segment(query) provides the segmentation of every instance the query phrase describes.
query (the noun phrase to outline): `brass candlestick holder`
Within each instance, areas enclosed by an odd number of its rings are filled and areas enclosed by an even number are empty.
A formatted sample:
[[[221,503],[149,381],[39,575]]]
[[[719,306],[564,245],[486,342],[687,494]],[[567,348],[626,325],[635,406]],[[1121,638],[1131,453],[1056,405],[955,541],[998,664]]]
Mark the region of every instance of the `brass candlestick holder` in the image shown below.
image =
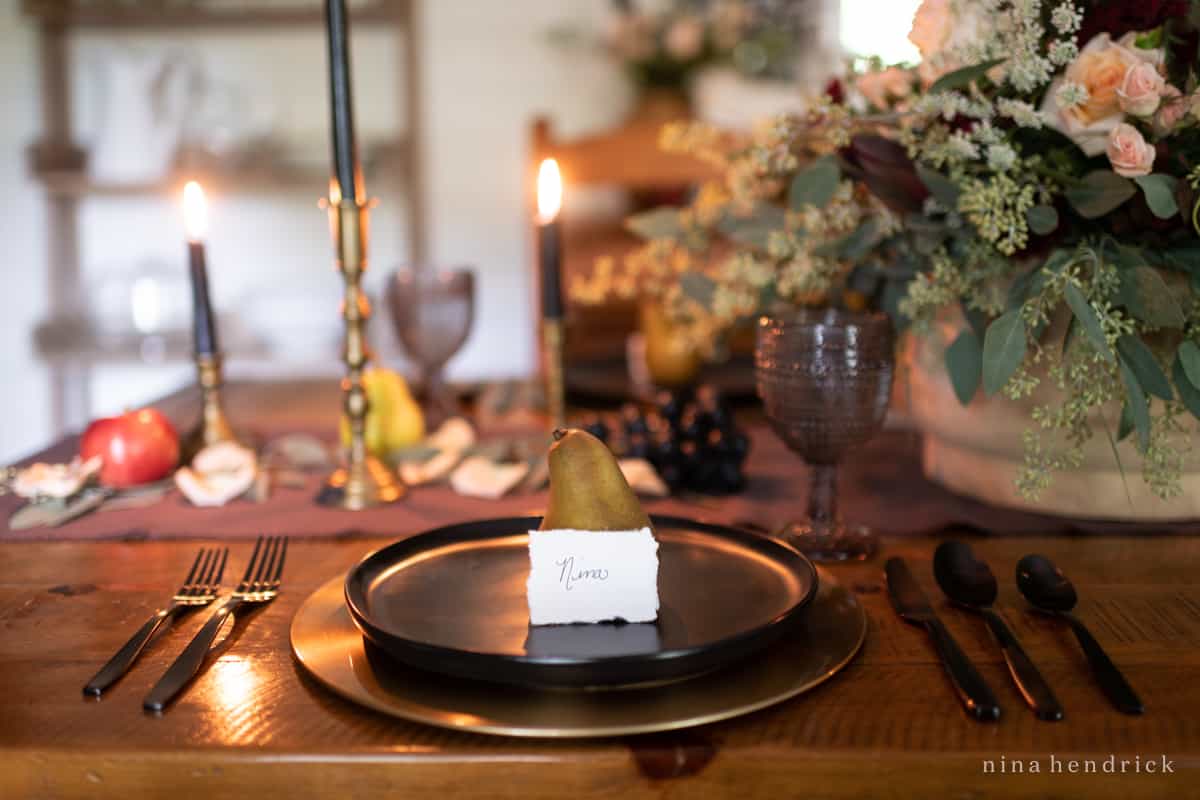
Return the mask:
[[[542,330],[546,404],[551,430],[565,427],[565,417],[563,355],[563,324],[561,319],[545,319],[542,324]]]
[[[219,354],[196,354],[195,359],[202,401],[201,417],[197,424],[184,438],[182,445],[182,462],[186,464],[203,448],[221,442],[227,441],[241,444],[234,432],[224,412],[220,396],[220,392],[223,382],[221,358]]]
[[[328,480],[328,490],[321,494],[321,502],[348,510],[359,510],[397,501],[405,494],[405,488],[394,471],[368,454],[365,442],[365,423],[369,404],[363,383],[363,371],[369,356],[364,329],[370,314],[369,302],[360,284],[368,262],[366,257],[369,226],[369,205],[342,198],[337,192],[332,192],[327,206],[337,251],[338,267],[346,284],[341,311],[346,329],[343,358],[347,375],[343,378],[344,408],[350,429],[350,444],[346,465],[333,473]]]

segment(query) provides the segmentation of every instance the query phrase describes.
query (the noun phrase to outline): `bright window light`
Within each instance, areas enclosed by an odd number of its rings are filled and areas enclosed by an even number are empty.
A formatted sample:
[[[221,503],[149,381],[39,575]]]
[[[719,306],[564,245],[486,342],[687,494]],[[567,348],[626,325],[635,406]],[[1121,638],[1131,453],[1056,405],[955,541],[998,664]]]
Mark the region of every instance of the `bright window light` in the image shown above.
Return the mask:
[[[922,0],[841,0],[840,17],[840,39],[843,47],[847,53],[859,56],[878,56],[886,64],[901,62],[916,63],[919,59],[918,51],[907,38],[911,28],[913,16]]]

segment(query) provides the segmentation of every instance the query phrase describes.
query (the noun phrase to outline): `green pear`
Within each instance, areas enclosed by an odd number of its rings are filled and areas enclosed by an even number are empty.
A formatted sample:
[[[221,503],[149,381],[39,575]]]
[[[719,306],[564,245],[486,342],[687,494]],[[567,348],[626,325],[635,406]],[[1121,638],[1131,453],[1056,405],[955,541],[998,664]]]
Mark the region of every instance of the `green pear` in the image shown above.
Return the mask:
[[[613,454],[603,442],[585,431],[577,429],[559,429],[554,431],[555,442],[549,450],[550,498],[540,530],[570,529],[596,531],[630,530],[651,527],[650,521],[623,475]]]

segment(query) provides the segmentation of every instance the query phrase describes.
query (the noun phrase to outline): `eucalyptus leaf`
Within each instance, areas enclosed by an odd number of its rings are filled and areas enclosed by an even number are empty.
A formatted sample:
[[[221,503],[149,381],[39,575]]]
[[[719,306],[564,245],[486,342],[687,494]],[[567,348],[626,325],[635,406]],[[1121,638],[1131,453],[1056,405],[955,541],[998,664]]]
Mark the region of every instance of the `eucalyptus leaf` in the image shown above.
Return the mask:
[[[628,231],[646,240],[665,239],[678,239],[684,235],[685,231],[678,209],[668,206],[663,206],[632,215],[626,219],[625,226]]]
[[[1126,402],[1129,407],[1138,439],[1138,448],[1142,453],[1148,448],[1150,435],[1150,420],[1148,400],[1134,373],[1123,361],[1120,365],[1120,370],[1126,393]]]
[[[1044,235],[1051,233],[1058,227],[1059,221],[1058,213],[1054,207],[1045,205],[1037,205],[1029,209],[1026,213],[1026,218],[1030,228],[1035,234]]]
[[[769,237],[771,232],[785,229],[786,212],[780,207],[764,203],[757,206],[748,216],[738,216],[726,215],[717,225],[719,231],[737,244],[760,250],[766,250]]]
[[[1007,60],[1005,58],[989,60],[952,71],[942,76],[931,85],[928,90],[930,94],[954,90],[965,87],[971,83],[985,76],[988,71]]]
[[[1023,320],[1018,309],[1011,309],[992,322],[985,335],[982,355],[983,359],[982,372],[984,391],[989,396],[993,395],[1002,388],[1024,360],[1027,347],[1027,337]]]
[[[1128,179],[1120,176],[1110,170],[1096,170],[1085,176],[1080,182],[1066,190],[1065,195],[1072,207],[1084,218],[1093,219],[1104,216],[1130,199],[1137,191],[1135,184]]]
[[[1183,404],[1196,419],[1200,420],[1200,389],[1193,385],[1189,379],[1178,353],[1177,353],[1172,369],[1172,375],[1177,392]]]
[[[715,283],[712,278],[702,273],[694,271],[686,271],[680,277],[680,288],[686,296],[695,301],[705,308],[711,307],[713,295],[715,290]]]
[[[1194,341],[1189,339],[1181,343],[1177,352],[1178,359],[1182,365],[1184,373],[1193,387],[1200,389],[1200,348]]]
[[[958,206],[958,201],[962,191],[959,186],[942,174],[925,165],[918,163],[916,167],[918,177],[936,200],[948,211],[955,211]]]
[[[1064,290],[1065,298],[1072,311],[1082,326],[1086,336],[1096,350],[1111,362],[1114,356],[1105,336],[1100,320],[1095,311],[1078,287],[1072,282],[1066,282]]]
[[[1160,173],[1155,173],[1149,175],[1136,177],[1134,180],[1142,190],[1148,205],[1154,215],[1163,219],[1169,219],[1177,215],[1179,211],[1175,195],[1177,179],[1171,176]]]
[[[1147,393],[1165,400],[1171,400],[1175,397],[1169,380],[1151,351],[1139,337],[1128,334],[1121,337],[1116,344],[1122,362],[1132,370],[1141,385]]]
[[[838,257],[852,263],[857,262],[870,252],[879,241],[880,222],[876,217],[870,217],[851,233],[839,240],[837,250]]]
[[[1128,402],[1123,403],[1117,431],[1117,441],[1123,441],[1134,430],[1134,423],[1132,410]]]
[[[841,171],[835,157],[827,155],[816,159],[795,175],[790,185],[788,200],[790,209],[797,211],[809,204],[817,208],[823,208],[829,203],[837,189],[841,178]]]
[[[1184,312],[1174,294],[1161,275],[1156,269],[1146,266],[1140,266],[1121,273],[1121,292],[1123,301],[1133,315],[1143,321],[1159,327],[1182,328],[1185,321]]]
[[[969,328],[962,331],[945,351],[945,364],[955,393],[960,403],[965,406],[969,403],[977,391],[982,375],[983,354],[980,342],[974,331]]]

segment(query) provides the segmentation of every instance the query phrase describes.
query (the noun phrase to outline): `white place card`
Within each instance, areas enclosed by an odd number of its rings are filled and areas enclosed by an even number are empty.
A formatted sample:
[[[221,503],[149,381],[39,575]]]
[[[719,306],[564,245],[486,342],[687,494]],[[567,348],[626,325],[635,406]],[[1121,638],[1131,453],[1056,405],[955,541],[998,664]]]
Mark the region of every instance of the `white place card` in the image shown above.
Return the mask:
[[[632,623],[654,621],[657,617],[659,605],[657,588],[658,544],[649,528],[637,530],[615,531],[549,530],[529,531],[529,546],[531,569],[527,585],[530,625],[543,625],[604,622],[619,619]]]

